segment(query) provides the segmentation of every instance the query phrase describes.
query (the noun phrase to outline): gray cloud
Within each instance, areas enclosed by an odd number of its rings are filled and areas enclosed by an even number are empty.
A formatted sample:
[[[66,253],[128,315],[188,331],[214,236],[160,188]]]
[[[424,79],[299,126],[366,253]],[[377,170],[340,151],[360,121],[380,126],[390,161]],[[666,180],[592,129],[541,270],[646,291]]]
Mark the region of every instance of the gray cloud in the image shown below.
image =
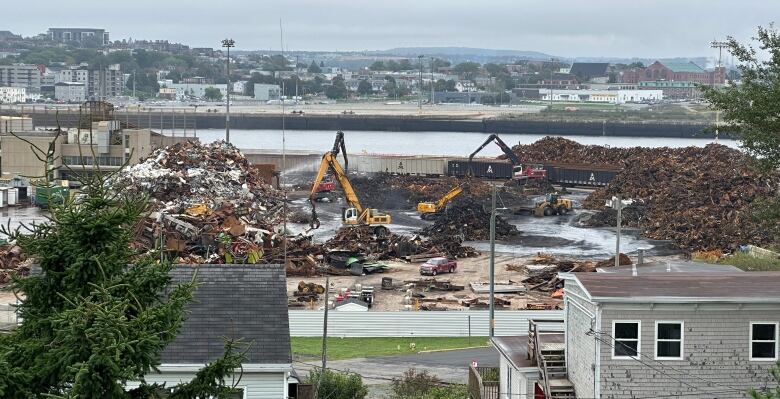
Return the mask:
[[[539,51],[562,56],[584,56],[657,57],[713,55],[709,41],[731,35],[743,40],[749,39],[758,25],[768,25],[775,15],[780,15],[780,2],[764,0],[657,0],[639,3],[614,0],[501,0],[479,1],[453,0],[397,0],[393,1],[307,0],[291,1],[225,0],[221,1],[137,0],[130,2],[103,2],[98,6],[92,1],[71,1],[37,0],[34,12],[20,12],[5,20],[5,28],[26,35],[41,33],[51,26],[79,26],[104,27],[110,31],[113,38],[166,39],[195,46],[218,47],[220,39],[233,36],[239,50],[279,49],[279,18],[283,20],[286,49],[295,50],[372,50],[406,46],[460,46]]]

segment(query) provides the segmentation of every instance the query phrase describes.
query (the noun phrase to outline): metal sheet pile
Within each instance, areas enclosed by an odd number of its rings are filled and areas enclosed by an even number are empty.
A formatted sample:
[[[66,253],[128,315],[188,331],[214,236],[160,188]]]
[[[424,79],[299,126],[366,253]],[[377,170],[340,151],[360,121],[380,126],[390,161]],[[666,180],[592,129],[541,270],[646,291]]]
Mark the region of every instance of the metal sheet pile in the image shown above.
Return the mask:
[[[176,262],[189,263],[281,263],[284,236],[277,233],[284,211],[284,195],[266,183],[238,149],[228,143],[218,142],[206,145],[188,142],[157,150],[142,162],[122,171],[113,182],[114,186],[126,192],[149,195],[152,213],[138,227],[135,244],[140,250],[151,250],[163,246],[170,255],[177,256]],[[309,244],[303,240],[289,243],[291,253],[299,255]]]
[[[482,202],[467,197],[455,199],[434,224],[422,230],[423,234],[437,240],[444,240],[459,237],[461,241],[473,241],[488,240],[490,231],[490,213],[486,211]],[[496,240],[505,240],[520,234],[517,228],[507,222],[502,217],[496,216]]]
[[[21,247],[13,244],[8,244],[0,246],[0,285],[5,284],[11,281],[12,277],[16,275],[21,276],[27,276],[30,271],[30,266],[28,262],[25,262],[25,258],[22,253]]]
[[[547,137],[529,145],[517,145],[513,149],[522,159],[535,162],[555,162],[617,165],[622,170],[607,187],[598,189],[588,196],[583,205],[590,209],[603,210],[606,200],[616,195],[640,201],[644,207],[644,218],[630,218],[628,222],[642,228],[645,236],[654,239],[671,240],[674,246],[687,252],[717,249],[731,251],[744,244],[762,245],[771,242],[771,235],[753,216],[753,206],[756,201],[772,197],[780,182],[780,176],[777,172],[761,173],[751,167],[751,159],[740,151],[719,144],[710,144],[704,147],[666,148],[613,148],[580,144],[566,139]]]

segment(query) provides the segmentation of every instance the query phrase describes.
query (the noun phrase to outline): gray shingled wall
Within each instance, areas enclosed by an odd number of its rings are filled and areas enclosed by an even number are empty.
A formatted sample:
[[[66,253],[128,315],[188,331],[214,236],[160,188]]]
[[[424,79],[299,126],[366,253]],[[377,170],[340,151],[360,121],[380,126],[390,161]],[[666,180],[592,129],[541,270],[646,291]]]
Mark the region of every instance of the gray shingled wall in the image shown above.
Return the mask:
[[[213,361],[224,353],[224,341],[221,337],[242,338],[251,345],[245,363],[266,364],[290,364],[291,358],[285,272],[281,265],[197,265],[199,286],[194,296],[194,301],[188,306],[189,314],[178,336],[162,353],[162,364],[202,363]],[[172,270],[171,276],[174,283],[190,281],[197,266],[192,265],[179,265]]]
[[[738,305],[682,305],[658,305],[653,309],[616,309],[614,305],[604,305],[601,329],[612,337],[612,320],[641,320],[641,360],[659,370],[655,370],[634,360],[612,360],[610,345],[602,345],[601,358],[601,386],[602,398],[652,397],[659,395],[681,394],[688,398],[736,398],[747,397],[747,390],[752,387],[777,386],[769,373],[769,369],[776,364],[772,361],[749,361],[749,326],[751,321],[780,321],[780,307],[764,305],[762,310],[754,310],[748,305],[741,309]],[[684,360],[654,361],[654,330],[656,321],[684,321]],[[721,391],[706,395],[707,391]],[[692,386],[686,385],[676,380],[681,380]],[[727,391],[731,386],[737,391]],[[710,380],[714,384],[709,384],[703,379]]]
[[[591,329],[591,317],[581,309],[573,305],[569,305],[565,308],[568,335],[567,346],[567,368],[569,380],[574,384],[577,396],[583,398],[594,398],[594,367],[596,351],[594,338],[585,334]],[[595,305],[570,295],[570,300],[582,305],[595,315],[598,311]],[[584,297],[582,289],[574,284],[567,284],[566,289],[568,294],[576,294]]]

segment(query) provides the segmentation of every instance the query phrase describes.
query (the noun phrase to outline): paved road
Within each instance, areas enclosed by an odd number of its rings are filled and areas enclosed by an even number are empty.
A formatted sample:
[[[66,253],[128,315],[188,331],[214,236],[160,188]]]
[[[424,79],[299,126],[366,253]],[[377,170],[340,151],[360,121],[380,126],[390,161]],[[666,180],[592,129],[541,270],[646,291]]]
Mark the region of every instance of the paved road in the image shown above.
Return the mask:
[[[367,358],[360,358],[327,362],[329,368],[340,370],[349,370],[361,374],[365,383],[370,386],[380,386],[387,385],[392,379],[401,377],[404,372],[411,368],[427,371],[436,376],[442,381],[465,384],[468,378],[468,367],[473,360],[477,361],[480,366],[498,366],[498,353],[493,347],[485,348],[423,353],[411,355]],[[315,366],[319,366],[319,362],[307,360],[305,363],[295,362],[294,366],[301,376],[305,376]],[[380,392],[387,387],[376,387]]]

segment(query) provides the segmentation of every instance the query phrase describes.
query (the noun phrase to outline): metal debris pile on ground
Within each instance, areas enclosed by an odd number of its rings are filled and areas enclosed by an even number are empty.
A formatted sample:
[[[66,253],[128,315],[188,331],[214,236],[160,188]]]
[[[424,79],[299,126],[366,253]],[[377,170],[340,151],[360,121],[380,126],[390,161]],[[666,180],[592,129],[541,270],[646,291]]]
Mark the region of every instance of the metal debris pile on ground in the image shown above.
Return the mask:
[[[716,144],[710,144],[704,147],[669,148],[646,148],[642,147],[620,148],[581,144],[562,138],[547,137],[532,144],[515,146],[512,150],[527,162],[551,162],[607,165],[620,168],[620,172],[607,187],[595,190],[583,203],[585,208],[603,210],[606,200],[618,195],[643,202],[646,208],[645,217],[627,221],[642,229],[645,236],[652,239],[669,240],[678,248],[688,252],[718,249],[732,252],[744,244],[762,245],[772,241],[771,231],[761,226],[760,221],[753,217],[753,209],[756,202],[772,197],[780,179],[780,173],[774,171],[763,173],[752,167],[751,159],[739,150]]]
[[[30,271],[30,267],[29,262],[26,262],[20,246],[13,244],[6,244],[1,246],[0,247],[0,285],[6,284],[10,282],[14,276],[27,276]]]
[[[385,237],[378,237],[370,226],[346,226],[340,228],[333,237],[325,242],[323,246],[324,251],[330,254],[334,253],[338,254],[345,253],[352,256],[360,255],[372,261],[381,260],[398,259],[416,262],[439,256],[446,256],[454,258],[458,258],[478,255],[479,253],[470,247],[460,245],[460,241],[455,241],[451,238],[446,238],[439,236],[425,238],[419,235],[404,236],[391,233]]]
[[[451,204],[433,224],[423,229],[422,233],[430,237],[451,239],[455,237],[461,237],[461,240],[472,241],[488,240],[490,233],[490,213],[486,211],[482,203],[470,198],[457,198]],[[519,235],[517,228],[507,222],[502,217],[496,216],[496,239],[505,240]]]
[[[455,187],[460,186],[464,188],[464,197],[466,196],[482,200],[487,199],[490,195],[490,186],[481,180],[473,178],[459,178],[451,176],[433,178],[405,175],[379,174],[368,177],[357,177],[350,180],[363,201],[379,209],[416,209],[417,203],[429,201],[434,202]]]
[[[264,181],[257,169],[252,167],[242,153],[231,144],[220,142],[205,145],[194,142],[186,142],[157,150],[143,161],[122,171],[112,182],[115,187],[125,193],[149,196],[151,213],[138,227],[134,245],[143,252],[161,248],[177,263],[282,263],[284,239],[280,229],[284,214],[284,194]],[[289,256],[307,259],[311,245],[305,239],[291,244]]]

